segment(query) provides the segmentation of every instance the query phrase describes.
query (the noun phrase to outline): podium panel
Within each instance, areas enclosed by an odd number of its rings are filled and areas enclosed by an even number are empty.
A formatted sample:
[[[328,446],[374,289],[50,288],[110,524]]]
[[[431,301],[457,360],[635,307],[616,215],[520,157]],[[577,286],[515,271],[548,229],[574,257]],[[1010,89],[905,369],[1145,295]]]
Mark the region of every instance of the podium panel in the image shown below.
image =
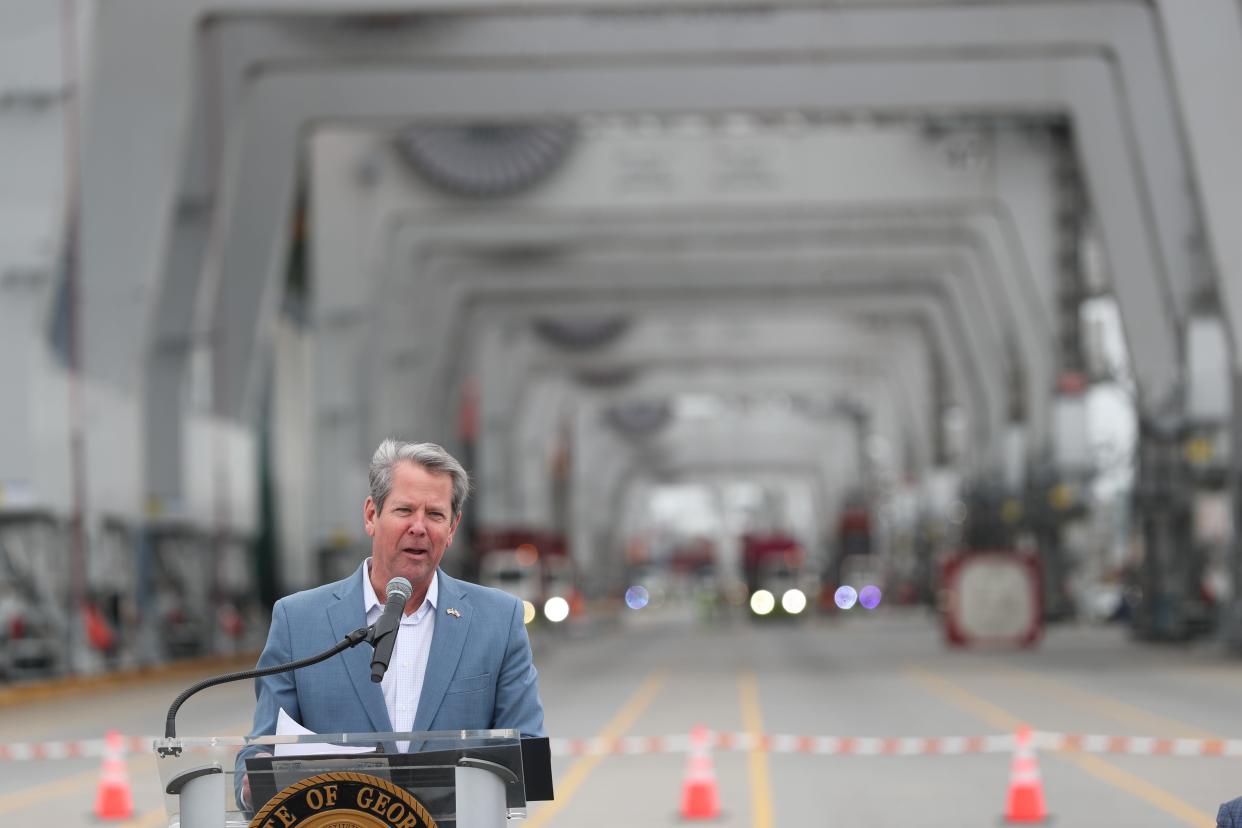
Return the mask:
[[[315,774],[287,787],[268,800],[253,817],[250,824],[256,828],[271,828],[301,826],[313,828],[330,824],[335,828],[436,828],[437,824],[421,801],[412,793],[401,786],[370,774],[341,771]]]
[[[178,828],[317,828],[330,825],[363,828],[497,828],[526,815],[527,793],[522,741],[514,730],[404,733],[319,734],[295,736],[233,737],[193,737],[156,740],[155,748],[171,826]],[[550,791],[550,770],[544,766],[536,770],[536,791]],[[236,794],[242,787],[242,773],[250,793],[249,803],[238,803]],[[537,765],[547,750],[528,750]]]

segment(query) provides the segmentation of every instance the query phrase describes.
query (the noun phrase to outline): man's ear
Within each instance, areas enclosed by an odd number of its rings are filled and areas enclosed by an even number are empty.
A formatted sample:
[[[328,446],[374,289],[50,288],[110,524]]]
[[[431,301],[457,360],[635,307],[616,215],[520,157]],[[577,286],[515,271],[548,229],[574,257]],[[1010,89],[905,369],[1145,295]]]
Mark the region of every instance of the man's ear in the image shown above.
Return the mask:
[[[369,495],[364,502],[364,527],[366,534],[370,537],[374,537],[375,531],[375,522],[378,515],[378,511],[372,498]]]

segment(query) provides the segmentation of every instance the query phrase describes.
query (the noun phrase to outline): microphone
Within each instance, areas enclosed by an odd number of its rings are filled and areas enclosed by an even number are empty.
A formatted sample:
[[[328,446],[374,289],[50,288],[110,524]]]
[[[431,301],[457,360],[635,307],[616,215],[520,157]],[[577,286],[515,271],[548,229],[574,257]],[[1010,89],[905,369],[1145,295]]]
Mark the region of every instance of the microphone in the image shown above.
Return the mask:
[[[371,665],[371,679],[374,684],[381,681],[388,667],[404,607],[412,594],[412,584],[407,578],[397,576],[391,579],[386,586],[386,601],[383,613],[371,629],[369,639],[374,648],[374,652]]]

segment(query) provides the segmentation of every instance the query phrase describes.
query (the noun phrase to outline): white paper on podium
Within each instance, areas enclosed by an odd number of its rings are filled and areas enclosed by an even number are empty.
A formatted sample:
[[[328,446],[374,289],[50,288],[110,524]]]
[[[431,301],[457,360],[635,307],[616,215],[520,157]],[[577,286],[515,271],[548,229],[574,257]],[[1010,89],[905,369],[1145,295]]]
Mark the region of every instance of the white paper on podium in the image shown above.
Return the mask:
[[[334,745],[329,743],[291,743],[275,745],[275,756],[290,756],[336,754],[353,754],[374,752],[375,748],[371,747]],[[314,735],[314,732],[306,728],[287,714],[282,707],[279,711],[276,732],[277,736],[296,735]]]

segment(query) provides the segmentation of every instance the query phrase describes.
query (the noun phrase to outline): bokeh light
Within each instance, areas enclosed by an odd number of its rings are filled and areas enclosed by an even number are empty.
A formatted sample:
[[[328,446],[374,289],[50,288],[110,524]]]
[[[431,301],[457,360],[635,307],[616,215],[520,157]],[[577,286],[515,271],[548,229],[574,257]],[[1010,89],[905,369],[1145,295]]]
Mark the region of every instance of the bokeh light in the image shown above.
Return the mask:
[[[877,586],[871,585],[867,585],[860,590],[858,596],[858,600],[861,605],[868,610],[876,608],[880,604],[882,596],[881,590]]]
[[[644,608],[648,605],[650,598],[648,590],[644,587],[640,585],[635,585],[626,590],[624,598],[626,605],[630,608],[635,610]]]
[[[534,545],[527,543],[519,545],[515,551],[516,562],[521,566],[530,566],[537,562],[539,555],[538,550]]]
[[[807,604],[807,599],[804,593],[800,589],[793,588],[788,590],[782,595],[781,602],[782,607],[788,614],[797,614],[803,611]]]
[[[530,624],[536,619],[536,609],[533,603],[527,600],[523,600],[523,604],[524,624]]]
[[[854,588],[848,585],[843,585],[837,589],[834,595],[834,600],[836,604],[840,609],[847,610],[853,607],[857,601],[858,595]]]
[[[570,610],[568,602],[562,597],[556,596],[547,600],[544,606],[544,615],[550,622],[557,623],[563,621],[569,616]]]
[[[765,589],[757,590],[751,597],[750,602],[750,609],[757,615],[764,616],[772,612],[776,604],[775,598],[771,592]]]

